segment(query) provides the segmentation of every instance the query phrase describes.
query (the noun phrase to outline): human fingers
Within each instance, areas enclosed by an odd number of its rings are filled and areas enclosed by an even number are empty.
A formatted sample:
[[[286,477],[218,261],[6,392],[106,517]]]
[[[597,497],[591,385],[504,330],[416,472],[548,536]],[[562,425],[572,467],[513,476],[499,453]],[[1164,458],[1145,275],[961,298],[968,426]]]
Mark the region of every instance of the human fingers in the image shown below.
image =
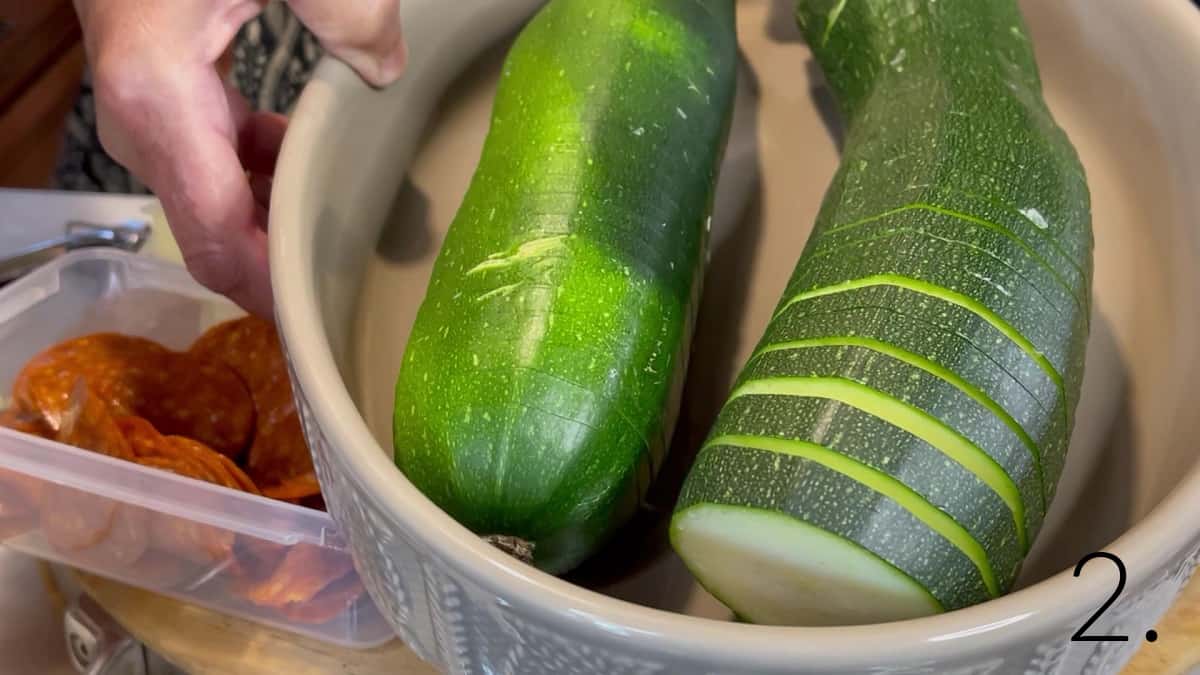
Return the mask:
[[[399,0],[360,0],[350,3],[339,2],[332,0],[290,0],[289,4],[297,16],[320,41],[325,49],[351,66],[367,81],[376,86],[383,86],[391,83],[402,74],[407,62],[407,53],[401,29],[399,9]]]
[[[243,165],[243,154],[260,172],[273,169],[277,140],[281,135],[278,121],[251,113],[243,100],[224,86],[214,69],[179,69],[171,80],[156,82],[156,94],[136,101],[108,101],[97,90],[97,115],[102,139],[111,153],[150,187],[161,202],[188,269],[197,281],[260,316],[270,317],[273,309],[266,251],[266,207],[256,199]]]

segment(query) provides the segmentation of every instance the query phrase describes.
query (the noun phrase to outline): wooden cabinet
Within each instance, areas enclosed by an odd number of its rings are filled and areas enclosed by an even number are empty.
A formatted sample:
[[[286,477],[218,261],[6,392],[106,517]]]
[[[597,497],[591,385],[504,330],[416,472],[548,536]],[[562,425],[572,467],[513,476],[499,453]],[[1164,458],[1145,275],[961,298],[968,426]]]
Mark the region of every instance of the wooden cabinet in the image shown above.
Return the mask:
[[[61,141],[64,121],[76,97],[85,61],[79,28],[70,0],[0,0],[0,187],[45,187],[52,174]]]

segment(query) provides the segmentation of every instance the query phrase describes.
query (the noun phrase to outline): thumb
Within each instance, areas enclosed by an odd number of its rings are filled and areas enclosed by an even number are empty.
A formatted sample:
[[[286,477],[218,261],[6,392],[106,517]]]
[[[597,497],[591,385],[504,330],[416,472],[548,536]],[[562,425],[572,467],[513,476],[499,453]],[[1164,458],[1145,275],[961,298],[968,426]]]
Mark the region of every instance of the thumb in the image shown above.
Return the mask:
[[[359,0],[347,3],[324,0],[290,0],[289,5],[304,24],[319,40],[325,49],[348,64],[372,85],[383,86],[391,83],[402,74],[407,60],[407,53],[401,31],[399,7],[399,0]]]

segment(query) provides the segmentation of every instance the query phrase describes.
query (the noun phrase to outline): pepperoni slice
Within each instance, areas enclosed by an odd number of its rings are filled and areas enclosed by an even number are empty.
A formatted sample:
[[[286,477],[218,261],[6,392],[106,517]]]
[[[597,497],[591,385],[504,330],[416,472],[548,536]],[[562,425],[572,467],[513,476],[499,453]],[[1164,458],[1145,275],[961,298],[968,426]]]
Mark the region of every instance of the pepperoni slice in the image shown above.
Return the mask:
[[[254,428],[254,406],[245,386],[233,371],[218,363],[203,360],[184,354],[172,354],[169,369],[143,385],[144,402],[138,411],[163,434],[184,436],[193,439],[231,458],[240,457],[252,437]]]
[[[117,423],[131,446],[137,458],[187,456],[206,466],[211,474],[216,477],[218,484],[234,489],[259,495],[259,490],[241,468],[226,456],[216,452],[198,441],[186,437],[161,435],[146,419],[130,416],[118,418]]]
[[[54,485],[47,488],[43,498],[40,522],[44,536],[54,549],[71,555],[73,564],[104,569],[124,569],[138,561],[149,547],[152,521],[151,515],[143,509],[62,485]]]
[[[232,573],[238,577],[240,585],[244,588],[249,588],[252,584],[264,581],[276,570],[288,552],[288,547],[258,538],[246,536],[239,536],[234,547],[235,566]]]
[[[46,538],[52,547],[61,552],[72,553],[83,550],[99,543],[112,528],[118,504],[110,500],[66,486],[54,485],[46,488],[43,497],[40,524]]]
[[[109,526],[99,540],[86,548],[72,551],[72,563],[81,566],[89,566],[103,570],[124,570],[138,562],[148,549],[150,536],[149,532],[150,514],[143,509],[128,504],[108,502],[113,505],[113,513]]]
[[[232,554],[234,535],[228,531],[163,513],[153,513],[150,520],[150,532],[154,547],[198,565],[206,566],[226,561]],[[148,467],[164,470],[183,476],[219,484],[219,477],[202,463],[188,456],[155,456],[138,458],[138,463]]]
[[[286,365],[276,329],[271,322],[257,317],[247,316],[216,324],[199,337],[187,351],[194,356],[208,360],[222,363],[234,370],[243,380],[252,392],[268,385],[282,373],[286,380]]]
[[[29,413],[15,407],[0,411],[0,426],[24,433],[50,440],[54,438],[54,432],[42,419],[40,415]]]
[[[240,378],[225,365],[184,353],[175,353],[147,339],[108,333],[101,333],[66,341],[44,351],[27,363],[14,384],[14,397],[22,409],[39,413],[51,429],[59,429],[75,382],[80,378],[107,404],[114,415],[137,415],[145,418],[161,433],[187,436],[200,441],[227,456],[236,457],[246,448],[254,430],[254,404]]]
[[[280,500],[298,502],[320,494],[320,487],[315,475],[310,473],[288,479],[263,491],[263,495],[270,498]]]
[[[197,441],[179,436],[168,436],[163,439],[167,445],[165,455],[185,457],[205,467],[208,475],[213,477],[212,482],[231,489],[259,494],[258,489],[240,468],[226,457]]]
[[[287,547],[254,538],[242,537],[235,548],[234,590],[254,605],[275,610],[280,616],[299,623],[322,624],[338,617],[350,608],[365,592],[346,554],[306,544]]]
[[[278,608],[279,614],[292,622],[311,625],[318,625],[326,623],[340,616],[350,609],[366,593],[356,573],[350,573],[329,585],[307,602],[291,604]]]
[[[257,495],[261,493],[256,485],[248,475],[236,464],[231,460],[223,455],[217,454],[218,459],[224,464],[226,469],[232,477],[236,487],[242,491]]]
[[[318,494],[304,499],[298,500],[298,504],[307,508],[320,511],[327,511],[327,507],[325,503],[323,495]]]
[[[0,469],[0,540],[19,535],[35,527],[43,489],[42,481],[21,473]],[[27,414],[15,408],[0,412],[0,426],[47,439],[53,439],[53,433],[42,422],[39,416]]]
[[[18,375],[13,388],[14,397],[18,405],[25,410],[39,412],[52,429],[58,430],[72,390],[80,377],[118,414],[127,414],[129,409],[141,403],[141,388],[133,385],[152,378],[156,373],[165,369],[169,351],[151,340],[112,334],[96,334],[66,341],[43,351],[30,360]]]
[[[171,450],[163,448],[167,443],[166,438],[155,429],[153,425],[143,418],[135,416],[123,416],[116,419],[117,425],[128,442],[135,457],[139,458],[169,455]]]
[[[312,491],[292,497],[299,498],[318,494],[320,490],[310,454],[289,387],[286,391],[286,402],[265,410],[265,421],[260,425],[246,460],[247,473],[265,492],[274,492],[289,486],[292,491],[303,485],[309,486]]]
[[[169,553],[155,549],[151,549],[128,570],[129,578],[136,580],[138,585],[153,590],[166,590],[178,587],[198,578],[204,574],[205,570],[189,562]]]
[[[25,534],[37,526],[38,503],[31,500],[26,492],[20,487],[21,483],[13,478],[21,478],[18,474],[0,471],[0,542]]]
[[[42,497],[41,526],[48,541],[59,551],[78,552],[106,542],[112,532],[113,540],[107,544],[112,550],[102,554],[119,560],[134,559],[145,549],[144,535],[135,532],[143,517],[119,508],[119,504],[109,499],[62,485],[46,485]],[[58,427],[56,438],[59,442],[118,459],[133,460],[133,452],[104,401],[80,380],[76,380],[62,402],[61,409],[56,416]]]
[[[36,511],[36,503],[30,500],[26,492],[19,488],[17,481],[10,479],[18,475],[0,469],[0,522],[25,517]]]
[[[290,495],[276,498],[292,501],[320,494],[309,450],[305,441],[288,376],[286,361],[275,326],[270,322],[257,317],[249,316],[215,325],[195,342],[188,352],[199,357],[223,363],[237,373],[249,388],[256,412],[256,433],[245,462],[247,474],[269,497],[278,494]]]
[[[56,438],[61,443],[119,459],[131,461],[135,458],[133,450],[108,406],[80,377],[75,383],[58,418],[59,422]]]
[[[243,589],[242,597],[259,606],[279,607],[308,602],[330,584],[330,579],[338,579],[353,571],[351,560],[345,553],[307,544],[298,544],[288,549],[280,563],[266,579],[250,584]]]

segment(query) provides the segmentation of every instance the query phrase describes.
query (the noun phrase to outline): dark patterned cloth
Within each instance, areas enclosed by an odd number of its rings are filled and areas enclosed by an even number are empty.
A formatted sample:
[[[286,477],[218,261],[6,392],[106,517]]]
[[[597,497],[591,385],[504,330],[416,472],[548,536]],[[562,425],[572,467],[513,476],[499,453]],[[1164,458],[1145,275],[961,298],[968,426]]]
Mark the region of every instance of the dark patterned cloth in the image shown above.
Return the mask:
[[[289,113],[322,53],[319,43],[280,0],[273,0],[261,14],[240,29],[233,45],[233,64],[229,79],[257,110]],[[104,152],[99,140],[95,122],[94,98],[90,74],[85,74],[77,101],[67,120],[65,138],[52,186],[58,189],[117,193],[144,194],[150,191]]]
[[[256,109],[286,113],[290,111],[323,52],[316,38],[303,26],[283,3],[277,1],[271,3],[257,19],[248,23],[240,30],[234,45],[231,80]]]

